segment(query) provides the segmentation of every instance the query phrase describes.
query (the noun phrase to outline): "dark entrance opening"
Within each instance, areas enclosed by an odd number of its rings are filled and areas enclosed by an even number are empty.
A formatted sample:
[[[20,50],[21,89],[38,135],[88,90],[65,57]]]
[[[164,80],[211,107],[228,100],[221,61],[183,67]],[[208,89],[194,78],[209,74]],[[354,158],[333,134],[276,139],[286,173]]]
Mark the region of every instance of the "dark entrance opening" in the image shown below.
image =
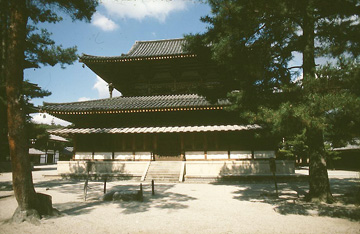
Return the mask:
[[[162,161],[181,161],[181,150],[180,135],[178,134],[159,134],[158,138],[157,147],[158,145],[157,152],[155,158],[155,160]]]

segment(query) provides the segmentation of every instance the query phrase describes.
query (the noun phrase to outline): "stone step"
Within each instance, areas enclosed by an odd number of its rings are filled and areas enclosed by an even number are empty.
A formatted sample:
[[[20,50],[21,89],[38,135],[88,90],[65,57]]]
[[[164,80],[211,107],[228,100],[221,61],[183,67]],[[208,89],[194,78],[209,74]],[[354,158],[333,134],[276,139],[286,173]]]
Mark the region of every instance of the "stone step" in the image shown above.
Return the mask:
[[[159,161],[154,161],[156,162],[151,162],[151,163],[146,176],[145,181],[152,181],[150,180],[165,182],[178,182],[181,169],[182,162],[177,162],[165,161],[167,162]]]
[[[163,173],[149,174],[148,172],[147,176],[149,177],[154,176],[152,177],[157,176],[171,176],[169,177],[173,176],[171,177],[178,176],[180,175],[180,173]]]
[[[148,174],[153,173],[166,173],[164,174],[169,173],[177,173],[180,171],[178,170],[150,170],[149,169]]]
[[[151,162],[151,165],[154,166],[161,166],[168,167],[179,166],[181,165],[181,161],[180,163],[178,162],[164,162],[166,163],[160,162]]]
[[[176,169],[181,167],[179,166],[169,166],[165,167],[161,166],[151,166],[151,168],[152,168],[156,169],[154,168],[162,169]]]
[[[159,178],[149,178],[144,181],[149,182],[153,180],[155,181],[153,182],[179,182],[178,178],[163,178],[157,177]]]
[[[175,166],[168,167],[164,167],[154,166],[150,166],[150,169],[155,169],[153,170],[162,169],[174,170],[178,170],[182,167],[181,166],[177,166],[173,167]]]

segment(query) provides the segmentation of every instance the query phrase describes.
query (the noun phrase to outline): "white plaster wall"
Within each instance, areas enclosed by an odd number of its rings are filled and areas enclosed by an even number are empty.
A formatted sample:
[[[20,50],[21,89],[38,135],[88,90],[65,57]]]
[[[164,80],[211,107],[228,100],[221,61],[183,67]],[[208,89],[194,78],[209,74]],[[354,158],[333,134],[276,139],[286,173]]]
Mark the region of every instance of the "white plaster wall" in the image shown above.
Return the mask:
[[[133,153],[131,152],[115,152],[114,155],[114,159],[117,160],[133,160]]]
[[[46,155],[44,154],[45,155],[40,155],[40,164],[45,164],[46,162]]]
[[[103,160],[108,159],[106,160],[111,160],[112,158],[112,152],[95,152],[94,155],[94,159]]]
[[[148,162],[141,162],[111,161],[94,161],[90,163],[92,164],[90,173],[107,173],[122,174],[136,176],[141,176],[146,169]],[[57,170],[58,174],[83,174],[87,173],[86,169],[88,161],[58,161],[57,166]]]
[[[135,152],[135,160],[151,160],[151,152]]]
[[[186,150],[185,155],[186,160],[203,160],[205,159],[205,155],[203,151],[187,151]]]
[[[250,159],[252,158],[252,154],[251,151],[230,151],[230,159]]]
[[[54,159],[54,163],[58,163],[56,162],[59,161],[59,151],[55,151]]]
[[[77,173],[81,174],[86,173],[86,161],[58,161],[57,164],[57,170],[58,174],[64,174]]]
[[[76,152],[75,155],[75,159],[80,160],[88,159],[92,159],[92,152]]]
[[[257,159],[271,158],[275,158],[275,151],[254,151],[254,158]]]
[[[208,160],[223,159],[223,160],[228,159],[229,155],[228,157],[228,151],[207,151],[207,158]]]
[[[269,160],[245,160],[243,161],[186,161],[186,168],[185,172],[187,177],[216,177],[226,175],[273,175],[270,171]],[[109,173],[122,174],[136,176],[141,176],[147,168],[149,162],[145,161],[97,161],[92,162],[91,173]],[[57,161],[57,168],[58,174],[86,174],[87,161]],[[295,173],[295,163],[291,160],[276,160],[276,175],[287,175]]]
[[[267,160],[255,161],[257,160],[248,160],[244,161],[186,161],[186,176],[203,177],[216,177],[226,175],[272,175],[270,170],[269,161]],[[295,174],[295,165],[294,161],[286,160],[277,160],[276,163],[277,169],[275,174],[282,175]]]

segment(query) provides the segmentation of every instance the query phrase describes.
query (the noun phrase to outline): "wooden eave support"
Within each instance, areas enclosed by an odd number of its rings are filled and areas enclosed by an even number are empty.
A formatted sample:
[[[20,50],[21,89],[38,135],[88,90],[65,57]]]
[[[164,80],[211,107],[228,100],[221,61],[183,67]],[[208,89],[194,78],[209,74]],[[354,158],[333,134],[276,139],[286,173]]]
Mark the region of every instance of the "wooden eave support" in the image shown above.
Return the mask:
[[[196,111],[201,110],[199,111],[206,110],[223,110],[224,106],[217,106],[213,107],[197,107],[167,108],[163,108],[143,109],[121,110],[116,110],[96,111],[52,111],[50,110],[46,111],[46,110],[41,113],[45,113],[57,115],[82,115],[103,114],[112,114],[135,113],[156,112],[165,112],[186,111]]]

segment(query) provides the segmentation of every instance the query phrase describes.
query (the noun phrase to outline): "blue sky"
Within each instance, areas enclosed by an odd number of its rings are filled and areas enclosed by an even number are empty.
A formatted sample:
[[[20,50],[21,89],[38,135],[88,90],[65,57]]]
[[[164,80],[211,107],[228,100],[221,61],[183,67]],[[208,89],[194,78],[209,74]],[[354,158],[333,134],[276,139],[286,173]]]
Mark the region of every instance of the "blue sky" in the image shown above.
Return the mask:
[[[200,22],[200,17],[209,14],[210,10],[209,6],[198,1],[194,0],[102,0],[90,23],[80,22],[74,22],[69,18],[65,16],[63,21],[57,24],[43,24],[39,26],[45,28],[53,33],[52,38],[58,44],[68,47],[77,46],[79,55],[83,53],[92,55],[107,56],[117,56],[128,52],[136,40],[154,40],[161,39],[182,38],[184,34],[203,32],[206,30],[206,24]],[[25,79],[37,84],[44,89],[52,92],[52,95],[41,99],[36,99],[32,100],[35,105],[42,105],[43,102],[73,102],[77,101],[104,98],[108,98],[107,84],[87,67],[83,68],[81,63],[77,61],[72,65],[67,66],[62,70],[59,65],[53,67],[47,66],[37,69],[29,69],[25,70],[24,75]],[[45,119],[43,114],[34,114],[33,118],[35,122],[43,122],[50,123],[54,117],[47,115]],[[61,124],[65,123],[54,118],[55,123]]]

